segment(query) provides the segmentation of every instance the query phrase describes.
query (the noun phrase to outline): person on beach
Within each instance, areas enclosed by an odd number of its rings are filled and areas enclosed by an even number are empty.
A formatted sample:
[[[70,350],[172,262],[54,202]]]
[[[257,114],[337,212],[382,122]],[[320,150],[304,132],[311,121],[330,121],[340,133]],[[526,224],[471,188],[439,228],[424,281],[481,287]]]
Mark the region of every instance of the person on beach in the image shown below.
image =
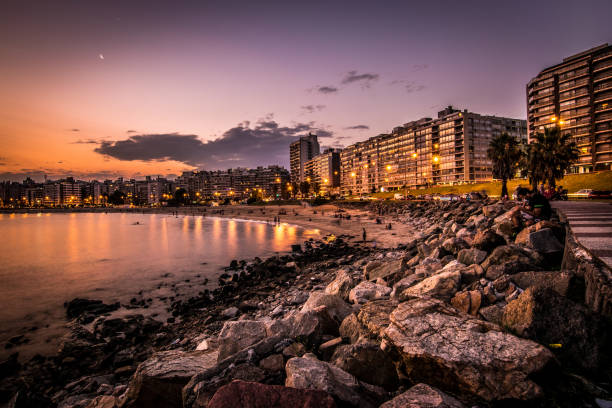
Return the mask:
[[[363,242],[366,242],[367,235],[366,230],[367,229],[363,228],[362,236],[363,240]]]

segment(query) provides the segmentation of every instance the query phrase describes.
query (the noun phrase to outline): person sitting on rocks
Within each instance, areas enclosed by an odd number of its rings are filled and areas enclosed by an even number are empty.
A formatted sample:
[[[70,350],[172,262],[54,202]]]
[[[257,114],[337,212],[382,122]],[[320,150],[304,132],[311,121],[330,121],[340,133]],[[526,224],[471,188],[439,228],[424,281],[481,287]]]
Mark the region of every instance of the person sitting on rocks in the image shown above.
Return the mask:
[[[536,223],[540,221],[550,219],[552,211],[549,201],[541,194],[537,192],[532,192],[524,188],[517,190],[517,196],[520,201],[526,200],[522,205],[514,207],[511,211],[513,211],[512,219],[514,228],[518,230]]]

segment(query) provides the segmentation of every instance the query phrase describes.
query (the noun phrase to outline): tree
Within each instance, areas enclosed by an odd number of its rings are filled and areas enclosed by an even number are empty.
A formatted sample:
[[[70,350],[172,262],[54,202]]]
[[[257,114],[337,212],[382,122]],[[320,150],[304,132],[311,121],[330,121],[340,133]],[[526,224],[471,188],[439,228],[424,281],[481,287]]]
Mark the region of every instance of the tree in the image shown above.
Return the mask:
[[[320,193],[321,188],[320,183],[316,182],[313,182],[312,185],[312,189],[315,196],[318,196]]]
[[[120,191],[119,190],[115,190],[108,198],[108,202],[113,205],[123,205],[125,202],[126,195]]]
[[[539,132],[534,135],[534,141],[527,146],[527,167],[530,183],[535,190],[539,182],[547,182],[553,189],[556,185],[556,180],[561,179],[570,168],[572,164],[578,160],[579,152],[569,133],[562,134],[558,125],[550,128],[545,128],[543,133]]]
[[[493,177],[502,180],[502,184],[501,197],[508,196],[507,181],[512,179],[517,172],[523,153],[520,148],[519,143],[516,138],[504,133],[492,139],[487,152],[488,158],[492,161],[493,171]]]
[[[177,203],[181,204],[185,204],[188,202],[189,196],[184,188],[177,188],[174,194],[174,197]]]
[[[293,199],[295,199],[300,187],[298,183],[296,182],[292,182],[291,185],[291,191]]]
[[[310,189],[310,183],[307,181],[305,181],[300,183],[299,188],[302,195],[302,197],[307,196],[308,196]]]

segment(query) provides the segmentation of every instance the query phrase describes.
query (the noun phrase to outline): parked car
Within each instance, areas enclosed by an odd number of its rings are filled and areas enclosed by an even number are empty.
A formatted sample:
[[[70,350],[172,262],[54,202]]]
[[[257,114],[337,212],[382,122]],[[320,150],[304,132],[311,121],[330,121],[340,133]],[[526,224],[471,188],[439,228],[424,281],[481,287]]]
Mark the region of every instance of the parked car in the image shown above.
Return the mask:
[[[591,199],[611,199],[612,197],[612,191],[604,190],[593,190],[588,194],[588,198]]]
[[[394,195],[394,199],[397,200],[404,200],[405,198],[403,194],[399,193],[395,193]]]
[[[577,192],[567,194],[568,198],[574,198],[578,199],[580,198],[584,199],[589,198],[589,194],[594,190],[591,189],[583,189],[576,191]]]

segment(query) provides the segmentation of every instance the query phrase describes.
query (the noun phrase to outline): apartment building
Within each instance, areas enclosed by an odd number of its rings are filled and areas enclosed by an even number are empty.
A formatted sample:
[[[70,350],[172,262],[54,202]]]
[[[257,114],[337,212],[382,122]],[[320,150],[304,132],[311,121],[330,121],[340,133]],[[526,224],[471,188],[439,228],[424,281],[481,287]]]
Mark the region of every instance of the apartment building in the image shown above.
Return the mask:
[[[370,193],[378,191],[394,191],[406,187],[411,189],[435,185],[471,183],[476,183],[492,180],[492,165],[485,154],[493,137],[506,132],[522,143],[527,143],[527,132],[525,120],[477,114],[466,110],[460,111],[450,106],[438,113],[437,118],[423,118],[394,128],[391,133],[379,135],[347,147],[340,153],[341,169],[341,193],[345,195]]]
[[[338,194],[340,185],[340,155],[341,149],[330,149],[325,150],[323,153],[316,156],[306,162],[305,169],[306,181],[310,181],[311,189],[315,188],[320,195]]]
[[[296,141],[290,144],[290,164],[291,182],[296,183],[300,183],[306,180],[305,167],[307,161],[320,154],[320,148],[317,137],[316,135],[310,133],[306,136],[302,136]]]
[[[545,69],[529,82],[526,87],[527,95],[528,132],[530,140],[536,132],[542,132],[546,127],[559,126],[564,133],[569,133],[577,144],[580,152],[579,159],[572,169],[573,173],[586,173],[599,170],[610,170],[612,163],[612,46],[605,44],[563,59],[561,63]]]

